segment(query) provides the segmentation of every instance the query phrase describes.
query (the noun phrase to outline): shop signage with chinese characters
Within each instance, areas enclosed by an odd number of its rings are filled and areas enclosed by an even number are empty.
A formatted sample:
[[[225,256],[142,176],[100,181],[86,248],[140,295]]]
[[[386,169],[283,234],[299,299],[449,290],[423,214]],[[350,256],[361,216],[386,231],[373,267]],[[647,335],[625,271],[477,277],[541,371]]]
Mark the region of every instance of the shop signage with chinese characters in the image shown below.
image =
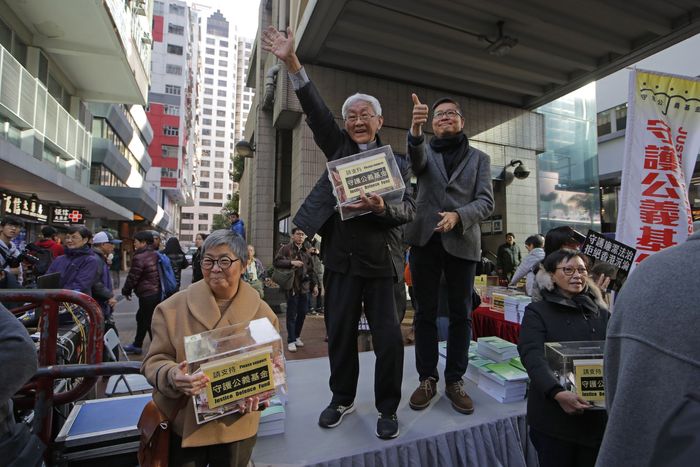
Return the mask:
[[[64,225],[66,226],[80,224],[84,224],[87,213],[85,209],[59,206],[51,206],[50,210],[51,214],[51,224],[58,225]]]
[[[36,199],[20,195],[2,192],[2,214],[15,216],[24,219],[40,223],[46,223],[49,215],[49,209],[47,204]]]

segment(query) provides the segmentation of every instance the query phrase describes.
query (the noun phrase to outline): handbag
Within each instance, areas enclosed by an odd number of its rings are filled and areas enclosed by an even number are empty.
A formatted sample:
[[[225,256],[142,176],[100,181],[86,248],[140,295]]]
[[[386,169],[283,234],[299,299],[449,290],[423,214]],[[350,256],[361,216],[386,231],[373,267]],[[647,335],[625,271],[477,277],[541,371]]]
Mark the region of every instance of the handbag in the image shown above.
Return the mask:
[[[271,279],[280,286],[281,289],[286,290],[290,290],[293,286],[295,270],[292,268],[287,269],[274,267]]]
[[[140,437],[140,442],[137,457],[141,467],[167,467],[169,460],[169,448],[171,429],[171,422],[160,410],[152,399],[145,405],[137,425]],[[188,402],[186,398],[184,403],[178,406],[171,419],[174,419],[181,408]]]

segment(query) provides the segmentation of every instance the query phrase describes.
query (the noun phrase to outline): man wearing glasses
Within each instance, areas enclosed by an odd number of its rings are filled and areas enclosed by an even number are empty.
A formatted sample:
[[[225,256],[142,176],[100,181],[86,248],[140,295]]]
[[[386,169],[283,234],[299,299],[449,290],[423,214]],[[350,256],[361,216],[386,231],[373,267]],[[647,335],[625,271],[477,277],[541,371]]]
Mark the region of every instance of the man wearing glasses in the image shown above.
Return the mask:
[[[314,297],[318,295],[318,282],[317,277],[310,254],[304,246],[304,242],[306,238],[305,232],[296,226],[292,231],[292,241],[280,248],[274,260],[274,267],[284,269],[294,269],[294,277],[291,289],[286,291],[287,298],[286,319],[286,326],[289,352],[296,352],[298,347],[305,346],[300,336],[308,309],[309,301],[308,293],[312,293]]]
[[[358,324],[363,310],[371,329],[376,357],[375,374],[375,405],[379,413],[376,434],[380,439],[393,439],[400,434],[396,412],[400,401],[403,364],[403,341],[395,309],[394,283],[402,272],[401,254],[393,255],[393,251],[401,251],[399,226],[412,220],[416,205],[407,193],[398,204],[387,204],[382,197],[373,193],[363,194],[354,207],[371,213],[343,221],[336,209],[336,201],[326,170],[298,211],[293,222],[311,237],[318,232],[323,240],[321,254],[324,263],[325,311],[329,347],[331,403],[319,416],[319,426],[326,428],[338,427],[345,415],[353,411],[359,373],[357,346]],[[342,106],[343,128],[339,126],[314,85],[308,78],[294,50],[294,39],[290,27],[285,35],[271,27],[263,32],[262,47],[284,62],[316,143],[330,161],[382,146],[378,132],[384,122],[377,98],[363,94],[351,95]],[[409,186],[409,171],[407,167],[402,172],[405,185]]]
[[[445,376],[446,394],[455,410],[464,414],[471,414],[474,410],[472,401],[464,390],[462,377],[466,371],[468,361],[466,352],[471,332],[471,296],[477,264],[480,260],[480,222],[492,213],[494,204],[489,156],[471,146],[463,130],[465,122],[461,108],[456,100],[449,98],[438,99],[432,106],[432,128],[435,136],[427,144],[421,127],[428,122],[429,108],[413,93],[413,110],[411,128],[408,135],[408,150],[418,187],[417,211],[415,219],[405,229],[406,242],[411,245],[410,265],[417,310],[414,320],[416,363],[420,384],[410,398],[409,405],[414,410],[426,409],[437,392],[438,335],[436,323],[440,280],[443,273],[448,287],[449,324]]]

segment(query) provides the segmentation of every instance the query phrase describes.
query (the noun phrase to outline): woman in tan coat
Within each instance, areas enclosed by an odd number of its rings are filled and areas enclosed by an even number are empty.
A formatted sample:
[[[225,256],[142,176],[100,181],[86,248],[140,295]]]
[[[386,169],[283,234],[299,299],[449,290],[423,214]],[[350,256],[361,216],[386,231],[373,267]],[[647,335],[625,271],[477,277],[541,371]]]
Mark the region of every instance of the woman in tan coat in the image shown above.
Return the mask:
[[[247,260],[247,245],[242,238],[227,230],[217,230],[208,236],[203,246],[201,263],[204,280],[197,282],[163,302],[156,308],[152,323],[153,340],[142,367],[142,372],[155,389],[153,399],[163,414],[169,417],[176,413],[170,447],[170,466],[246,466],[255,444],[259,421],[258,400],[250,398],[240,412],[198,425],[195,419],[191,396],[203,390],[208,380],[203,374],[189,375],[185,358],[184,337],[210,330],[261,318],[268,318],[279,331],[279,323],[277,317],[251,286],[241,280]]]

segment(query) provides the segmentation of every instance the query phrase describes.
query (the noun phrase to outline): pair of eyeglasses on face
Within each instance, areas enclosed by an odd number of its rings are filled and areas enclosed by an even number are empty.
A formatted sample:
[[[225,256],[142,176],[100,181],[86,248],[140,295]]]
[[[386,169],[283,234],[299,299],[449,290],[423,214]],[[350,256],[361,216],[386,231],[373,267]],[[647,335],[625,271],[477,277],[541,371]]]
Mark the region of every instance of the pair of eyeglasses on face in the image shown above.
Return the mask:
[[[214,265],[217,263],[220,269],[225,270],[231,267],[236,261],[240,261],[240,258],[233,259],[228,257],[223,257],[216,259],[205,257],[200,261],[201,268],[205,270],[209,270],[213,269]]]
[[[566,276],[573,276],[575,272],[577,272],[581,275],[583,276],[587,276],[588,275],[588,271],[586,268],[582,267],[576,268],[570,267],[566,266],[568,267],[559,267],[555,269],[561,269]]]
[[[360,120],[365,123],[369,122],[373,117],[376,117],[376,115],[370,114],[362,114],[358,116],[356,115],[348,115],[345,120],[347,122],[351,124],[353,124]]]
[[[446,111],[439,111],[434,113],[433,118],[435,120],[439,120],[445,117],[452,119],[456,118],[457,116],[462,117],[461,113],[455,110],[448,110]]]

